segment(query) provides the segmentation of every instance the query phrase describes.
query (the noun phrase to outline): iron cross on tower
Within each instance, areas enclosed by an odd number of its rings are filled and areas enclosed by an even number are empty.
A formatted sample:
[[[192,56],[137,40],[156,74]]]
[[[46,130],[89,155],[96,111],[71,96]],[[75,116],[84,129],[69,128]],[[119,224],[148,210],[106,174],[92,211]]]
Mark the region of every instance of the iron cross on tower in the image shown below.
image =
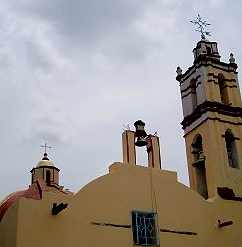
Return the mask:
[[[198,29],[196,31],[200,32],[201,34],[201,38],[204,39],[207,37],[204,35],[211,36],[210,32],[206,31],[205,28],[206,27],[210,25],[212,25],[206,22],[207,21],[202,21],[202,19],[200,15],[198,14],[197,18],[195,20],[191,21],[189,21],[195,25],[198,25]]]
[[[45,143],[45,145],[41,145],[41,147],[45,148],[45,154],[47,154],[47,151],[46,153],[47,149],[48,148],[52,148],[46,144],[48,143]]]

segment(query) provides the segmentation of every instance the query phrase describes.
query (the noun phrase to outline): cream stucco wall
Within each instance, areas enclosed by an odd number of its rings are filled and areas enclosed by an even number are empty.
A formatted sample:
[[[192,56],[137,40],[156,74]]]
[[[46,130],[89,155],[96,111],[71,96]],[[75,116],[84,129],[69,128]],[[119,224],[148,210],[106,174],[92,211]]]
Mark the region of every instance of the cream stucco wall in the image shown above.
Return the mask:
[[[18,219],[19,205],[19,201],[16,201],[7,211],[4,217],[0,223],[0,247],[13,247],[17,246],[17,237]]]
[[[160,245],[166,247],[194,247],[215,246],[226,247],[241,247],[242,241],[241,229],[242,225],[242,202],[230,201],[215,198],[209,202],[193,190],[177,182],[176,173],[153,168],[131,165],[123,163],[114,163],[110,168],[110,172],[88,184],[74,195],[61,195],[45,191],[41,200],[34,200],[22,198],[9,209],[0,224],[0,247],[45,247],[49,246],[56,247],[74,247],[79,246],[92,247],[96,246],[105,247],[133,247],[132,229],[122,227],[122,225],[131,225],[131,211],[133,210],[157,212],[158,216],[159,237]],[[51,213],[51,209],[54,202],[68,203],[68,208],[54,217]],[[222,222],[233,220],[233,225],[218,229],[218,219]],[[17,235],[17,244],[9,238],[4,237],[7,227],[9,232],[11,224],[11,232],[13,238]],[[194,232],[198,235],[190,235],[160,231],[163,229],[181,232]],[[121,226],[107,226],[105,223]],[[92,224],[92,222],[100,223],[100,225]]]

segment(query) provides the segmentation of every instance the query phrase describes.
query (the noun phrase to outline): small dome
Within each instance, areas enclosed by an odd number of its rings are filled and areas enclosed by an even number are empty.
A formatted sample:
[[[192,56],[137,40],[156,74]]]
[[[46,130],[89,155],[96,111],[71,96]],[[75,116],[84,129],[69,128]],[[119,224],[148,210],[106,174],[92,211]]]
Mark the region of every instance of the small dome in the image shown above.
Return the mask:
[[[54,163],[48,160],[42,160],[38,162],[37,167],[46,166],[54,167]]]
[[[48,157],[47,158],[47,153],[44,153],[44,156],[42,160],[38,162],[37,167],[46,166],[54,167],[54,163],[50,161]]]

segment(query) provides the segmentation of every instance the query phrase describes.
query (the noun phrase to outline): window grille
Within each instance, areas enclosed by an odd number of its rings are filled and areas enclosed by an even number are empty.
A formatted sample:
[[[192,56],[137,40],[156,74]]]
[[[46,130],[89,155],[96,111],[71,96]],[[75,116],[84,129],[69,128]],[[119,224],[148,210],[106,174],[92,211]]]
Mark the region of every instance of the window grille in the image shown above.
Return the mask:
[[[158,235],[156,219],[156,213],[146,212],[133,211],[132,214],[132,222],[133,234],[134,244],[137,245],[142,245],[147,246],[149,245],[158,246]]]

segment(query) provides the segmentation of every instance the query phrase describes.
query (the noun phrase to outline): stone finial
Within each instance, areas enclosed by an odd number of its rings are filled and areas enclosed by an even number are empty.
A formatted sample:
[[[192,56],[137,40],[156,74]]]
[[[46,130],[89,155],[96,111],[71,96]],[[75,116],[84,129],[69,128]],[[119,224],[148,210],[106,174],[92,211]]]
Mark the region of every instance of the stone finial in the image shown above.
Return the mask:
[[[178,66],[176,71],[177,75],[182,75],[182,69]]]
[[[233,53],[231,53],[230,56],[229,62],[231,63],[235,63],[235,59]]]
[[[176,72],[177,73],[176,80],[180,82],[182,77],[182,70],[178,65]]]
[[[49,161],[49,158],[47,157],[47,153],[44,153],[44,158],[43,156],[42,160],[46,160]]]
[[[236,70],[238,67],[236,63],[235,64],[235,59],[233,53],[231,53],[230,56],[229,62],[229,66],[232,70]]]

